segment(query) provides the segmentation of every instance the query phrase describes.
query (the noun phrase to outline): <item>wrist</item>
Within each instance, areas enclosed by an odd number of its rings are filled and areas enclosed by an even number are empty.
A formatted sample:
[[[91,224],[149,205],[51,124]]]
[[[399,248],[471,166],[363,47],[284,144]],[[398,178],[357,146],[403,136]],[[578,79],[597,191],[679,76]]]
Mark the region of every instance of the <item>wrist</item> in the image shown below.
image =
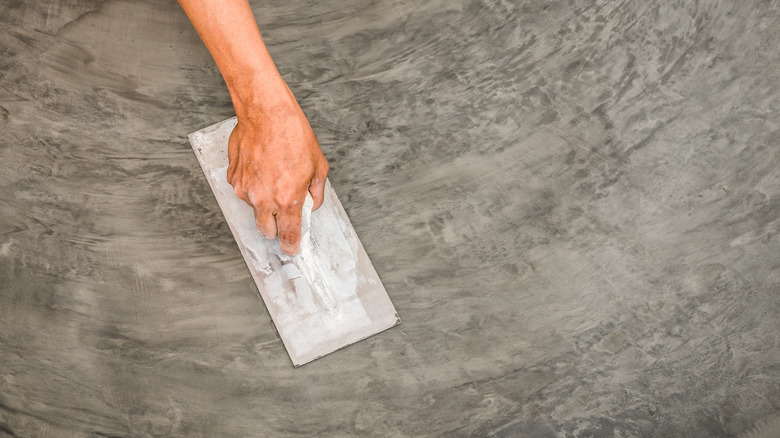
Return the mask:
[[[230,81],[226,80],[236,114],[239,120],[252,118],[258,111],[265,112],[282,105],[288,105],[291,93],[287,85],[273,64],[271,67],[250,74],[235,76]]]

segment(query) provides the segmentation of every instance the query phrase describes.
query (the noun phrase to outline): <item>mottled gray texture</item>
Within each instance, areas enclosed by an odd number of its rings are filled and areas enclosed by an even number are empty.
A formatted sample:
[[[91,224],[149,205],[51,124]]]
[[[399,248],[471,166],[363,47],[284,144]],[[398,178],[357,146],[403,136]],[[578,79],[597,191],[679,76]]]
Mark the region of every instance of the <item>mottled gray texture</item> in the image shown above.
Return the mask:
[[[254,7],[270,49],[314,127],[332,166],[331,180],[405,324],[299,369],[293,369],[255,292],[246,267],[184,135],[232,115],[229,98],[216,68],[175,1],[0,1],[0,436],[399,436],[668,437],[771,436],[780,423],[780,7],[779,1],[616,1],[394,0],[256,1]]]

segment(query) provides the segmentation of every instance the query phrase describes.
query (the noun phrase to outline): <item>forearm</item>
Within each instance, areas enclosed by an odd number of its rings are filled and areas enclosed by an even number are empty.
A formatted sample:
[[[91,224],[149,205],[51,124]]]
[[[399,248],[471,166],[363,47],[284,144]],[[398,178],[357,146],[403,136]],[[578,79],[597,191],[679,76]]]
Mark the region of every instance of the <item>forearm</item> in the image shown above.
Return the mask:
[[[229,137],[227,179],[233,185],[236,195],[253,207],[258,231],[267,238],[275,238],[278,234],[281,250],[295,255],[300,249],[302,207],[308,191],[312,195],[315,209],[322,205],[329,165],[321,151],[315,135],[293,95],[279,74],[263,42],[247,0],[178,0],[214,59],[226,82],[239,121]]]
[[[254,108],[288,97],[281,94],[289,93],[266,48],[247,0],[178,0],[215,61],[226,83],[237,114],[239,118],[250,113]]]

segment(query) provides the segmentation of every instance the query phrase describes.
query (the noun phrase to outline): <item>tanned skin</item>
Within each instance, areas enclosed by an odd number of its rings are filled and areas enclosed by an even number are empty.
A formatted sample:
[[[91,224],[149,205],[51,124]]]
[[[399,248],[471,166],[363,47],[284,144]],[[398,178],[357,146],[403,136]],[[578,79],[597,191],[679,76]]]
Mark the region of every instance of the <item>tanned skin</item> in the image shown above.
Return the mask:
[[[288,254],[297,254],[300,250],[302,207],[308,190],[314,201],[314,210],[322,205],[329,165],[307,120],[291,91],[280,75],[263,41],[247,0],[178,0],[214,59],[227,85],[234,107],[238,122],[229,139],[229,164],[227,176],[237,195],[254,209],[257,228],[264,237],[272,239],[278,235],[281,249]]]

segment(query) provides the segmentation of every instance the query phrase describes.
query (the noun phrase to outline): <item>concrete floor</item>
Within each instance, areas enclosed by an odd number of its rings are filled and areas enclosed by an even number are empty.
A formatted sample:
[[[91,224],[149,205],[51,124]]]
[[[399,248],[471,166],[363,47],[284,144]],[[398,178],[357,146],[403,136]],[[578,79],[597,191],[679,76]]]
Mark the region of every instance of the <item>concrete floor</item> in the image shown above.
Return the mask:
[[[405,324],[296,370],[292,367],[184,135],[233,115],[229,97],[208,54],[175,1],[5,1],[0,1],[0,436],[365,437],[401,436],[660,437],[780,436],[780,36],[780,1],[764,1],[392,0],[254,1],[254,8],[270,50],[305,111],[332,165],[332,182]]]

